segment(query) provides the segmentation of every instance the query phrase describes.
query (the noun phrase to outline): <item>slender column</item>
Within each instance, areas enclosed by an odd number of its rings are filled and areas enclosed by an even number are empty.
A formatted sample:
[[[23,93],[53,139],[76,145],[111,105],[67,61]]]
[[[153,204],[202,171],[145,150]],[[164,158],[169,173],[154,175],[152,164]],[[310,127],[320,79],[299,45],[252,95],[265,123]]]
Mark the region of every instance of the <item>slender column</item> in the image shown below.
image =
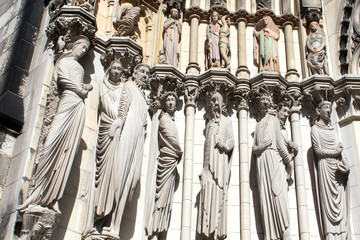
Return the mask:
[[[292,139],[298,146],[298,153],[294,161],[295,180],[296,194],[297,202],[298,224],[300,240],[310,240],[309,233],[309,222],[307,204],[306,189],[304,171],[303,154],[301,133],[300,116],[300,112],[299,107],[295,105],[291,108],[290,117],[291,129],[292,135]],[[295,91],[300,91],[300,89],[295,89]],[[291,92],[291,89],[288,91]]]
[[[239,151],[240,165],[239,163],[240,181],[240,231],[241,235],[240,239],[245,240],[250,240],[251,235],[250,214],[250,194],[249,171],[249,165],[248,142],[248,111],[247,96],[242,95],[242,100],[239,104],[238,111],[238,131],[239,147]],[[249,94],[246,90],[245,94]]]
[[[241,78],[245,78],[248,79],[250,75],[250,71],[248,70],[246,58],[246,23],[247,23],[245,19],[239,19],[237,24],[238,28],[238,33],[237,37],[238,43],[238,68],[236,72],[236,75]]]
[[[111,31],[113,17],[114,9],[114,0],[109,0],[108,3],[108,13],[107,18],[106,33],[110,33]]]
[[[199,21],[200,17],[197,15],[194,15],[190,16],[190,35],[189,54],[189,64],[186,70],[187,73],[199,74],[200,70],[198,62],[198,43]]]
[[[181,219],[181,240],[191,240],[191,230],[192,208],[192,196],[193,174],[193,166],[194,144],[194,134],[195,114],[196,106],[195,102],[197,97],[198,92],[197,87],[197,81],[195,80],[186,81],[185,100],[186,101],[185,112],[186,117],[185,120],[185,136],[184,157],[183,180],[182,212]]]
[[[299,75],[296,68],[295,59],[294,49],[293,36],[293,25],[291,22],[287,22],[284,24],[285,42],[286,54],[286,58],[287,72],[285,76],[288,80],[293,80],[298,81],[299,77]]]

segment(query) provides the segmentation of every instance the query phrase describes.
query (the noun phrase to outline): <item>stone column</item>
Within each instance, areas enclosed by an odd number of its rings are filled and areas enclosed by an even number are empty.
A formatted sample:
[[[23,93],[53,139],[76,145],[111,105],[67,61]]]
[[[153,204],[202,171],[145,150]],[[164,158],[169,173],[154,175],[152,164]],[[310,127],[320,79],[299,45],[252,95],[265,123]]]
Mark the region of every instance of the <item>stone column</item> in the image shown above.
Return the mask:
[[[289,91],[292,95],[295,101],[293,101],[293,105],[290,111],[290,118],[291,127],[292,139],[298,146],[298,153],[294,161],[294,171],[296,192],[297,204],[298,221],[299,237],[300,240],[309,240],[309,222],[307,206],[306,187],[305,182],[304,169],[303,154],[301,133],[300,116],[299,102],[300,96],[300,87],[290,87]]]
[[[181,226],[181,240],[191,240],[191,228],[192,210],[193,206],[192,201],[193,170],[194,141],[194,127],[195,121],[196,101],[198,94],[198,84],[196,79],[186,79],[185,100],[186,103],[185,108],[185,136],[184,157],[183,180],[182,203]]]
[[[113,16],[114,12],[114,0],[108,0],[108,11],[107,18],[106,33],[109,34],[111,32]]]
[[[295,59],[294,49],[293,36],[293,23],[291,22],[287,22],[284,24],[285,42],[286,54],[286,58],[287,72],[285,76],[288,80],[298,81],[299,77],[299,75],[296,68]]]
[[[246,26],[247,22],[246,19],[240,18],[237,23],[238,30],[237,33],[238,33],[237,37],[238,43],[238,68],[236,72],[237,77],[242,78],[248,79],[250,75],[250,71],[248,70],[246,58]]]
[[[187,73],[198,74],[200,73],[200,68],[198,62],[198,40],[199,24],[200,16],[194,14],[190,16],[190,35],[189,54],[189,64],[186,70]]]
[[[245,240],[250,240],[251,234],[250,211],[250,191],[249,174],[248,133],[248,111],[249,109],[248,104],[249,88],[248,84],[244,84],[244,86],[238,86],[237,101],[238,99],[238,130],[239,148],[239,152],[240,192],[240,235],[240,239]]]

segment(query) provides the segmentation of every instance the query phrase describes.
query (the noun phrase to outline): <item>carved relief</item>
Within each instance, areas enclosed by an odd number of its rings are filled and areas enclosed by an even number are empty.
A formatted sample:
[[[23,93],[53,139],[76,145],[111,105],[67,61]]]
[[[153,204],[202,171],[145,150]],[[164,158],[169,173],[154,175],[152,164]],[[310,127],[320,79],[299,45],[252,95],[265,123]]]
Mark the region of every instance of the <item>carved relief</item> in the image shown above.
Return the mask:
[[[314,21],[309,24],[309,29],[310,33],[306,41],[306,54],[307,64],[312,75],[321,75],[328,74],[328,70],[326,52],[326,36],[318,22]]]
[[[199,176],[201,184],[201,189],[199,195],[197,226],[197,233],[208,239],[224,239],[227,235],[227,208],[228,190],[230,178],[232,153],[234,146],[234,140],[232,124],[230,119],[227,115],[225,104],[222,95],[217,91],[212,90],[208,95],[208,105],[207,114],[208,120],[205,132],[204,159],[203,170]]]
[[[180,39],[181,41],[181,37],[182,29],[181,24],[178,19],[179,19],[179,11],[177,8],[173,7],[170,11],[168,18],[165,20],[163,30],[163,47],[165,55],[165,62],[176,67],[178,66],[179,56],[178,47]]]
[[[227,0],[211,0],[210,2],[210,6],[217,5],[221,5],[226,7],[227,5]]]
[[[87,11],[92,14],[94,13],[94,0],[76,0],[76,6],[78,6],[86,10]]]
[[[92,89],[92,85],[83,83],[84,77],[84,70],[78,61],[81,57],[85,55],[90,45],[90,41],[84,36],[80,36],[74,44],[70,52],[62,56],[56,63],[54,76],[58,86],[59,86],[60,98],[56,114],[51,123],[48,134],[45,140],[43,147],[38,155],[38,162],[35,173],[33,177],[33,187],[29,196],[23,204],[18,207],[18,211],[25,214],[24,218],[32,218],[32,215],[39,215],[38,222],[31,220],[34,225],[26,225],[27,234],[31,236],[41,234],[51,235],[52,230],[40,230],[43,229],[51,229],[55,226],[56,222],[47,223],[51,220],[55,220],[61,213],[58,202],[62,197],[75,155],[79,145],[85,122],[85,107],[84,100]],[[45,214],[50,214],[50,220]],[[40,235],[38,239],[46,236]]]
[[[116,32],[113,36],[125,37],[125,36],[129,37],[136,38],[135,33],[135,28],[139,21],[140,15],[141,10],[140,7],[126,6],[121,8],[120,8],[119,12],[115,20],[113,21],[113,25],[116,30]]]
[[[178,99],[176,89],[171,90],[165,87],[165,93],[161,94],[160,99],[162,108],[162,112],[159,117],[158,133],[157,146],[158,144],[159,154],[156,163],[156,180],[152,203],[148,210],[148,220],[146,226],[147,236],[152,237],[156,236],[160,239],[164,239],[166,235],[169,226],[174,193],[178,185],[179,177],[177,170],[177,165],[180,161],[182,156],[182,151],[179,142],[179,138],[174,116],[176,109]]]
[[[347,181],[350,168],[346,158],[343,154],[343,146],[338,137],[335,130],[331,124],[330,118],[332,102],[328,101],[324,98],[317,106],[316,111],[318,117],[311,129],[311,135],[312,145],[315,155],[315,176],[319,214],[321,227],[323,236],[327,239],[347,239],[349,227],[349,204],[347,190]]]
[[[288,142],[287,137],[283,135],[279,118],[283,124],[287,117],[289,105],[280,102],[278,112],[276,112],[274,99],[282,96],[275,96],[271,90],[264,85],[254,90],[254,96],[259,109],[259,120],[256,126],[254,138],[253,152],[256,158],[258,188],[260,200],[260,204],[264,233],[264,239],[290,239],[289,224],[290,226],[290,216],[288,198],[287,194],[288,190],[288,185],[290,181],[290,176],[293,169],[293,165],[292,161],[295,154],[296,146]],[[290,148],[294,150],[294,155],[289,152]]]
[[[259,72],[265,71],[276,72],[280,72],[278,58],[278,42],[280,35],[279,27],[274,23],[273,19],[269,16],[265,16],[257,23],[254,29],[254,64],[259,67]]]
[[[55,14],[65,5],[70,5],[71,3],[71,1],[69,0],[51,0],[49,4],[49,14],[50,16]]]

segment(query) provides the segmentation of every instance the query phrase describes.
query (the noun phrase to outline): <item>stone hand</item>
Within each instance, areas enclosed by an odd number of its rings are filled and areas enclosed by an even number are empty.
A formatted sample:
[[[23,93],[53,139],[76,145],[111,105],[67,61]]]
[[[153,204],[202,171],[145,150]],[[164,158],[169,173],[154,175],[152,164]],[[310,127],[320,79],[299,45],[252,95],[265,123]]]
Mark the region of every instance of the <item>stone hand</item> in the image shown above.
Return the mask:
[[[272,140],[265,140],[265,141],[261,143],[256,147],[255,146],[254,151],[255,155],[259,155],[260,154],[264,151],[270,146],[271,146],[272,142]]]
[[[343,144],[340,142],[337,147],[336,151],[340,154],[343,150]]]
[[[123,126],[123,122],[121,118],[119,118],[115,120],[112,124],[109,130],[109,135],[112,139],[113,137],[114,136],[117,129],[120,129],[121,132]]]

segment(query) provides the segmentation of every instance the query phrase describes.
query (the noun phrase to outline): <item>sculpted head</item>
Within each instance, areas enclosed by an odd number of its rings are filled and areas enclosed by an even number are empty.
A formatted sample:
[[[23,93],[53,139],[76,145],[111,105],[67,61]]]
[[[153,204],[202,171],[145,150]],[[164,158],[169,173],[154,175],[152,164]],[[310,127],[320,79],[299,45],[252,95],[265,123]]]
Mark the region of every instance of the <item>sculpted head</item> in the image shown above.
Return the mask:
[[[223,106],[223,99],[222,95],[218,92],[214,92],[209,100],[209,109],[212,114],[212,115],[217,117],[221,115],[222,110]]]
[[[165,111],[171,115],[175,114],[177,103],[178,98],[176,93],[171,91],[168,91],[163,97],[163,107],[164,111]]]
[[[321,29],[319,23],[315,21],[314,21],[310,23],[309,26],[310,32],[314,33]]]
[[[80,36],[74,43],[72,49],[71,54],[77,58],[79,59],[80,58],[84,56],[87,52],[90,46],[90,42],[88,38],[84,36]]]
[[[109,73],[109,77],[111,81],[112,82],[116,84],[120,83],[121,81],[121,76],[123,72],[123,68],[120,62],[118,61],[114,61],[110,66]]]
[[[316,111],[319,116],[319,118],[325,122],[330,122],[330,118],[332,110],[331,106],[332,104],[331,102],[327,101],[324,101],[320,102],[316,110]]]
[[[259,98],[258,105],[259,103],[259,110],[261,115],[265,115],[273,106],[273,100],[270,94],[263,93]]]
[[[173,19],[178,19],[178,10],[176,8],[172,8],[170,11],[170,17]]]
[[[138,64],[142,63],[143,57],[140,55],[135,55],[133,58],[133,62],[134,66],[138,65]]]
[[[277,116],[282,126],[283,125],[286,123],[287,117],[288,119],[290,109],[288,105],[286,104],[282,104],[280,103],[277,110]]]
[[[212,23],[217,23],[219,21],[219,17],[220,17],[218,12],[214,11],[211,16],[211,19],[210,19]]]
[[[134,69],[133,76],[136,80],[146,83],[148,82],[150,73],[150,69],[148,65],[141,63],[137,65],[136,65]]]

